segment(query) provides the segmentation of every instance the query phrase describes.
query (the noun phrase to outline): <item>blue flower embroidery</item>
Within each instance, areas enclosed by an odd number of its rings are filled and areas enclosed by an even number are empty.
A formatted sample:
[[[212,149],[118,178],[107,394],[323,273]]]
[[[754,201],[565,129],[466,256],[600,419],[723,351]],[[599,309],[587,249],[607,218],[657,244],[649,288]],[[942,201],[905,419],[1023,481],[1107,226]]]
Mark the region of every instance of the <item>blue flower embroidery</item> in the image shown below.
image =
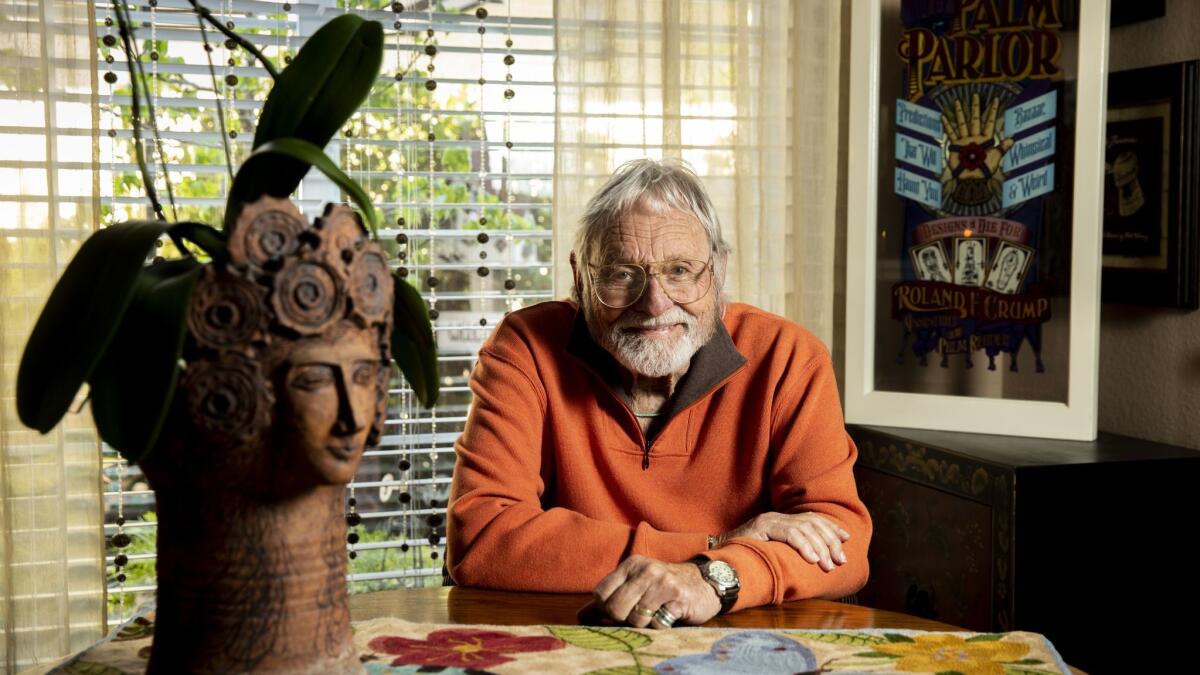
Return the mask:
[[[676,657],[656,664],[656,672],[668,675],[698,675],[740,673],[751,675],[763,675],[769,673],[800,673],[816,671],[816,659],[812,652],[794,640],[764,631],[745,631],[728,636],[715,643],[708,654],[695,654]]]

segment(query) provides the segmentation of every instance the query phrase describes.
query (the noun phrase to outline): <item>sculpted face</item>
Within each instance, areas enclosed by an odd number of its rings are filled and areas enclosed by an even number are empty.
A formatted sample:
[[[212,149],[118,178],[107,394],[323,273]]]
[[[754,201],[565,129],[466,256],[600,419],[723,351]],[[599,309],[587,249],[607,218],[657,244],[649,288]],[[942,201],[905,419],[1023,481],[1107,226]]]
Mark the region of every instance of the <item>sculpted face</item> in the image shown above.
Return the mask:
[[[376,334],[373,330],[351,327],[344,331],[332,331],[326,335],[297,342],[285,363],[280,399],[280,408],[275,424],[283,433],[284,447],[298,452],[323,482],[334,484],[349,483],[357,469],[376,411],[380,370],[382,366]]]
[[[591,291],[592,283],[587,284],[588,292],[583,294],[583,309],[592,337],[630,371],[649,377],[661,377],[684,372],[696,351],[711,338],[720,315],[719,290],[715,286],[712,267],[704,272],[710,287],[705,295],[692,303],[679,304],[665,293],[658,277],[649,277],[644,293],[632,305],[619,309],[603,306]],[[708,261],[712,258],[710,242],[701,223],[690,213],[669,209],[660,212],[644,206],[633,211],[614,227],[599,253],[599,259],[579,262],[576,269],[577,278],[592,273],[586,262],[594,266],[624,263],[648,264],[682,260]],[[724,263],[713,259],[713,265]]]

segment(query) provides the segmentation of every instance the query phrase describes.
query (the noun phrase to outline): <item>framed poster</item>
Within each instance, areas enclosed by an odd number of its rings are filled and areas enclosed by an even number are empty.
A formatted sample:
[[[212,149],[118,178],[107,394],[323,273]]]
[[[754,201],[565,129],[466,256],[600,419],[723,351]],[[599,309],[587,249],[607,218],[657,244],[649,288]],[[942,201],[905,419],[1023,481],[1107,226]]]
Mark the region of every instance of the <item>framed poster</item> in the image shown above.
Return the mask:
[[[1200,100],[1200,61],[1190,61],[1114,73],[1110,76],[1105,141],[1102,298],[1106,301],[1145,305],[1161,305],[1195,309],[1200,308],[1200,149],[1200,119],[1196,107]]]
[[[1099,297],[1108,1],[1082,0],[1078,33],[1064,33],[1059,0],[867,0],[852,4],[852,22],[847,284],[846,418],[852,423],[1087,440],[1096,437]]]

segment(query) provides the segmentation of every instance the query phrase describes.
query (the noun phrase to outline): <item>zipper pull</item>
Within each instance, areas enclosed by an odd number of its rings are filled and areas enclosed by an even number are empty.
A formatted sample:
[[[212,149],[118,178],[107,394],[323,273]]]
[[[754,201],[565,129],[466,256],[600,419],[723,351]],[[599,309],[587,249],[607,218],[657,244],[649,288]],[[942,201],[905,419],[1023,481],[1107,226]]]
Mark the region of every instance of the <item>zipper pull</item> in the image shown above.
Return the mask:
[[[649,466],[650,460],[650,451],[648,446],[644,446],[643,453],[642,469],[647,470]]]

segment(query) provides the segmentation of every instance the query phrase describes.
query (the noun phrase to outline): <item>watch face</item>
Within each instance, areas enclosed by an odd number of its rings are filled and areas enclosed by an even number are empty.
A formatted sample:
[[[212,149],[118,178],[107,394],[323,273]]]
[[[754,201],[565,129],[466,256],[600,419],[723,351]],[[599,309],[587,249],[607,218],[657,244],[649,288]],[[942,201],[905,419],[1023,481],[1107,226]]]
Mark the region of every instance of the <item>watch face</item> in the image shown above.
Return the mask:
[[[736,573],[732,567],[723,561],[714,561],[710,562],[707,568],[707,573],[709,577],[724,587],[732,586],[738,582]]]

